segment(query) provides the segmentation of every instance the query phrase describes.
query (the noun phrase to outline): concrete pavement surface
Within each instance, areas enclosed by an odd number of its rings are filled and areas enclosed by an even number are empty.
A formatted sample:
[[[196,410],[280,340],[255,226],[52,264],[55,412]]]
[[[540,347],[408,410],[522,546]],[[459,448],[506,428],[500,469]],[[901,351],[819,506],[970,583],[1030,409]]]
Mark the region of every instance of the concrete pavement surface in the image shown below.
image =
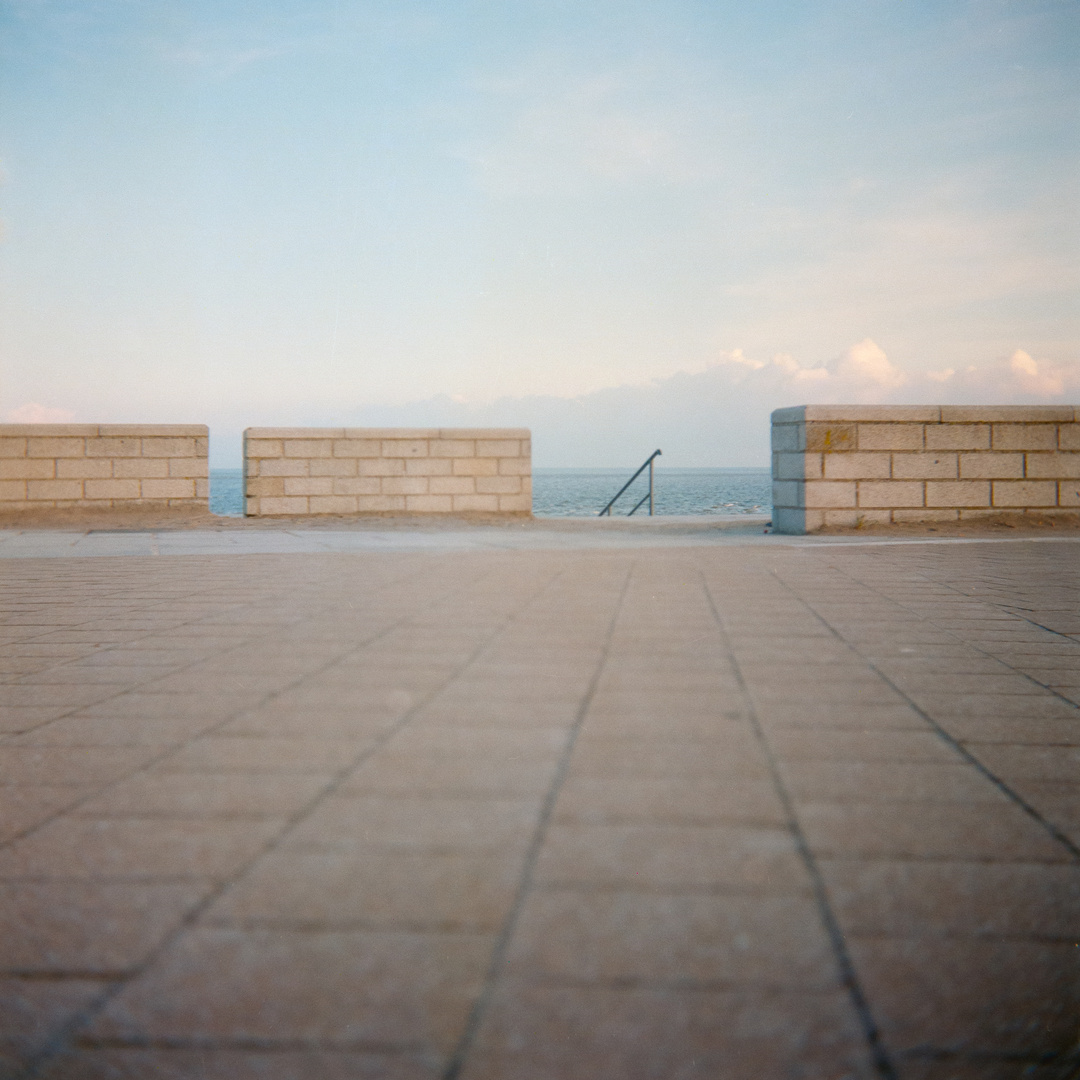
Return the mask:
[[[640,1080],[1063,1080],[1080,1074],[1080,536],[787,538],[697,526],[486,529],[464,526],[431,530],[5,530],[0,545],[0,1076],[52,1080]]]

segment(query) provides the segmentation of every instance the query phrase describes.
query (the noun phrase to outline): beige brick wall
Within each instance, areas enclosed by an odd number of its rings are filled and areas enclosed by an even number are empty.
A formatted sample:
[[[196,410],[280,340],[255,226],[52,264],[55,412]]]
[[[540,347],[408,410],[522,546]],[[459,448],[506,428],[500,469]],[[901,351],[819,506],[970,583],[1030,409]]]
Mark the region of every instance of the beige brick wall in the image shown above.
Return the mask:
[[[208,509],[208,428],[203,425],[32,425],[0,425],[0,512],[68,508],[114,509],[141,506],[166,506]]]
[[[251,516],[376,513],[471,513],[532,514],[531,437],[527,429],[369,429],[251,428],[244,433],[246,513]]]
[[[956,521],[1001,513],[1038,515],[1075,514],[1080,510],[1080,406],[846,406],[797,406],[772,413],[773,521],[778,531],[792,533],[813,532],[824,527],[923,521]]]

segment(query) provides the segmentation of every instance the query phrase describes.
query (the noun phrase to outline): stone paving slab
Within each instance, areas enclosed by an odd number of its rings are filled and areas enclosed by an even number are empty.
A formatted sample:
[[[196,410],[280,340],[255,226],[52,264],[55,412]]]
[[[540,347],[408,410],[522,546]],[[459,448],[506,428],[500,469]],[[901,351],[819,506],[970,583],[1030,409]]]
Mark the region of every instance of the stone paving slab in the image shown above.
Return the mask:
[[[8,531],[0,536],[0,1078],[68,1080],[161,1077],[171,1080],[669,1080],[1074,1080],[1080,1073],[1080,553],[1078,537],[783,537],[682,525],[666,529],[202,530],[114,533]]]

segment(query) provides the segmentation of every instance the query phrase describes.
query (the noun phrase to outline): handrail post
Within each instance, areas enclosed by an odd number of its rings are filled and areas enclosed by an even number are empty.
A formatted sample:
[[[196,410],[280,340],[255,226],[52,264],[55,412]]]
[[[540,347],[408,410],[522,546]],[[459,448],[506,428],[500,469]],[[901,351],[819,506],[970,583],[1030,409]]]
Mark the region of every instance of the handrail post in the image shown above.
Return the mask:
[[[608,504],[600,511],[598,516],[611,516],[613,505],[647,467],[649,468],[650,485],[648,499],[650,506],[650,517],[654,511],[653,484],[653,470],[655,457],[660,456],[662,451],[658,448],[636,471],[633,475]],[[644,498],[635,510],[645,502]],[[635,511],[630,511],[631,516]]]

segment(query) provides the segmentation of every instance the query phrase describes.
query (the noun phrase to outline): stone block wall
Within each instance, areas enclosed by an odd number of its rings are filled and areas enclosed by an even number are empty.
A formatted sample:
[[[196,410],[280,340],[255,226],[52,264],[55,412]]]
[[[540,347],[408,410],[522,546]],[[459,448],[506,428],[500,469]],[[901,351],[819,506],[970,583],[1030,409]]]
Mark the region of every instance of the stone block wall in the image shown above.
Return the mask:
[[[1011,514],[1051,516],[1080,514],[1080,406],[827,406],[782,408],[772,413],[773,523],[778,532],[809,533],[825,527],[908,522],[954,521]]]
[[[531,433],[526,429],[495,429],[249,428],[244,435],[246,512],[249,516],[374,513],[470,513],[531,514]]]
[[[34,424],[30,425],[0,425],[0,512],[67,508],[116,509],[140,507],[182,507],[208,510],[208,428],[203,425],[146,425]]]

